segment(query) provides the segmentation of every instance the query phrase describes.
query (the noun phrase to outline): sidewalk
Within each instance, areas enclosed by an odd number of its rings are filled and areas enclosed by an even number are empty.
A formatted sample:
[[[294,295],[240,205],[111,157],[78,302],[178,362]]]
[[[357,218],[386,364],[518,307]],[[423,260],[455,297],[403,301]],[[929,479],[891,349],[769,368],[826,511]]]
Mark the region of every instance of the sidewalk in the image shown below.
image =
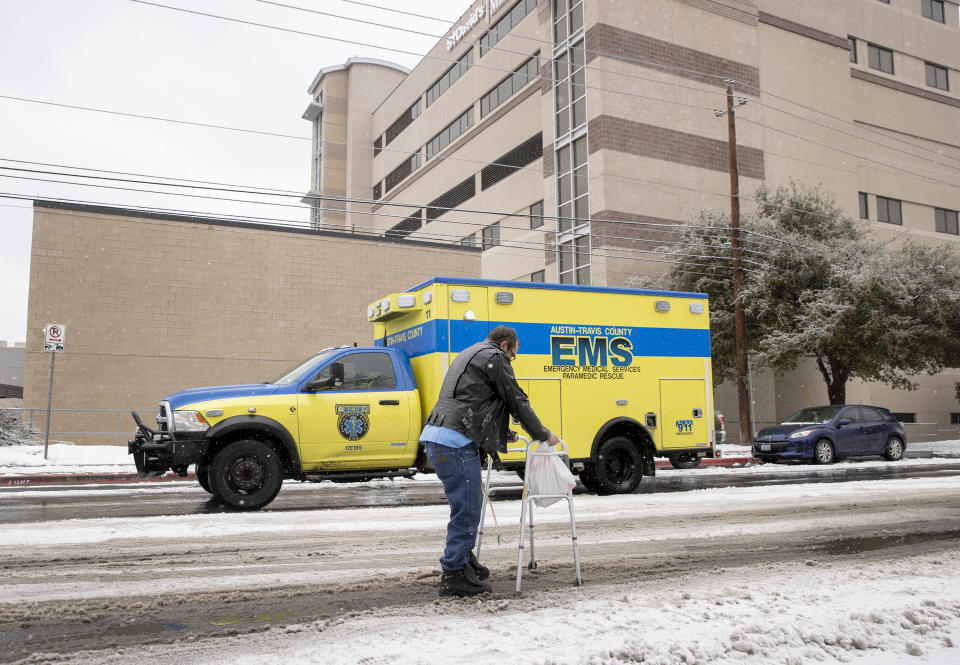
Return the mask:
[[[163,483],[176,481],[196,482],[196,476],[190,472],[185,478],[172,473],[145,481],[140,479],[125,446],[77,446],[67,443],[50,444],[46,459],[43,458],[43,445],[0,447],[0,487],[26,487],[60,485],[95,484]],[[700,468],[758,467],[757,461],[750,456],[750,447],[726,445],[719,447],[723,457],[701,460]],[[908,444],[907,459],[941,459],[960,458],[960,440],[939,442]],[[673,470],[667,459],[658,459],[656,468]]]

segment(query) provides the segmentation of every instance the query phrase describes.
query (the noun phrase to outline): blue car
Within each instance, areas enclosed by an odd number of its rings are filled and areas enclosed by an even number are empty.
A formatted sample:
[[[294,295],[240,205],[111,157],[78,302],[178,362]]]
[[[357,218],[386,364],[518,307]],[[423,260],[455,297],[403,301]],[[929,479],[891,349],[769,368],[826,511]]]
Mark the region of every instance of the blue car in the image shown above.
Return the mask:
[[[832,405],[807,408],[794,414],[777,426],[762,429],[756,436],[752,446],[752,455],[763,463],[781,460],[811,460],[818,464],[829,464],[843,457],[883,455],[889,462],[902,459],[906,446],[904,427],[884,408],[862,405]]]

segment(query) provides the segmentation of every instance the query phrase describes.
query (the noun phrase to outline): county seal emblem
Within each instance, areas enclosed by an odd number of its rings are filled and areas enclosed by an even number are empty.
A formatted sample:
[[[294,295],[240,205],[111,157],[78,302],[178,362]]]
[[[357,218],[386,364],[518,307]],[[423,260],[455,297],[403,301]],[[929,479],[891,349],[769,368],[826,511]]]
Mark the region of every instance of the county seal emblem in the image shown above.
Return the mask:
[[[342,437],[349,441],[356,441],[361,439],[367,434],[369,427],[369,405],[336,405],[336,411],[338,418],[338,430]]]

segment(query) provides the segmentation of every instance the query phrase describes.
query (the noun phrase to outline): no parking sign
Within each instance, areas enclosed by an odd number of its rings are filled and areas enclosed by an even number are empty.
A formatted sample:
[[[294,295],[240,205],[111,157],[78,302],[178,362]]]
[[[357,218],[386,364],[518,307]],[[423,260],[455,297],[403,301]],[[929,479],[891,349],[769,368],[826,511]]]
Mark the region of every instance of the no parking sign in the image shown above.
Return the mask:
[[[65,327],[60,324],[47,324],[44,329],[45,340],[44,343],[44,352],[62,352],[64,348]]]

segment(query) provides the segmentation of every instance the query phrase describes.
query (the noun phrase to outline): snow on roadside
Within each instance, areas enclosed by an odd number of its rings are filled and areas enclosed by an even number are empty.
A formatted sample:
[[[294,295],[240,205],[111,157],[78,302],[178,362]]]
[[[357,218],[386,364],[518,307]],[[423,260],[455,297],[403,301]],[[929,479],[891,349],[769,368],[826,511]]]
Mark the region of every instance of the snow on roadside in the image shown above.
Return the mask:
[[[43,445],[12,446],[0,447],[0,476],[43,474],[110,473],[137,473],[132,458],[128,453],[126,446],[94,445],[74,445],[69,443],[60,442],[49,445],[47,459],[43,459]],[[960,440],[908,443],[908,451],[960,456]],[[750,448],[743,446],[720,446],[724,457],[750,457]],[[731,467],[711,467],[701,467],[698,472],[722,473]],[[888,464],[888,462],[874,458],[845,463],[870,464]],[[757,472],[764,472],[763,469],[783,469],[783,465],[751,466]],[[930,463],[930,460],[906,459],[904,463]],[[660,469],[658,473],[674,473],[674,469]],[[736,467],[739,472],[744,467]]]
[[[416,617],[402,608],[376,609],[336,619],[199,642],[120,650],[114,654],[77,655],[61,662],[115,665],[148,661],[157,665],[208,665],[227,662],[237,665],[379,664],[404,665],[507,663],[518,665],[626,665],[634,662],[655,665],[794,665],[846,663],[861,665],[923,664],[946,665],[960,660],[960,590],[951,564],[939,555],[922,555],[899,560],[894,568],[886,562],[816,560],[727,569],[678,579],[625,581],[618,585],[573,587],[555,592],[526,592],[520,599],[442,600],[418,608]]]

